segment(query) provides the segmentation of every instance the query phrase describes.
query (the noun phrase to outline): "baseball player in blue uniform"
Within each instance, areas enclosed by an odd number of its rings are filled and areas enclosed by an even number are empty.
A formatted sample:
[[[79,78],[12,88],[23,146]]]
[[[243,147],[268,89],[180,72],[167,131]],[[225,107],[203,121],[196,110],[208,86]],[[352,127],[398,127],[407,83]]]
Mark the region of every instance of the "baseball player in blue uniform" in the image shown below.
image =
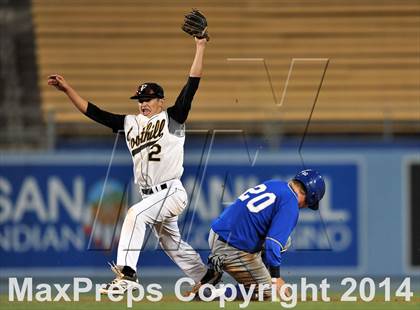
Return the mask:
[[[279,289],[285,282],[280,276],[280,268],[282,260],[282,254],[290,244],[290,236],[297,223],[300,209],[309,208],[315,210],[319,209],[319,203],[325,192],[325,183],[322,176],[316,170],[308,169],[300,172],[289,182],[277,180],[269,180],[247,190],[241,195],[212,223],[209,238],[209,244],[211,251],[209,258],[209,268],[207,273],[202,279],[199,284],[194,287],[193,292],[197,291],[200,286],[205,283],[216,284],[220,279],[223,271],[227,272],[240,284],[246,288],[253,284],[260,285],[265,283],[269,287],[275,283]],[[265,289],[264,294],[265,299],[271,297],[271,289]]]

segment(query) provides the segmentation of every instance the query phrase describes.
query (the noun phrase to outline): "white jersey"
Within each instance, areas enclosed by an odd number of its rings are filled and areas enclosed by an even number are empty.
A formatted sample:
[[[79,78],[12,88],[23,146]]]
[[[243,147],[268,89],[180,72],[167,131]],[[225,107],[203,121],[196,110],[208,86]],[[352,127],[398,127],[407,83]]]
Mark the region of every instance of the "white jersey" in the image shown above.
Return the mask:
[[[149,118],[143,115],[125,115],[124,129],[127,145],[133,160],[133,166],[135,181],[141,188],[148,188],[173,179],[178,179],[182,176],[183,170],[183,163],[185,135],[185,126],[168,117],[167,111],[163,111]]]

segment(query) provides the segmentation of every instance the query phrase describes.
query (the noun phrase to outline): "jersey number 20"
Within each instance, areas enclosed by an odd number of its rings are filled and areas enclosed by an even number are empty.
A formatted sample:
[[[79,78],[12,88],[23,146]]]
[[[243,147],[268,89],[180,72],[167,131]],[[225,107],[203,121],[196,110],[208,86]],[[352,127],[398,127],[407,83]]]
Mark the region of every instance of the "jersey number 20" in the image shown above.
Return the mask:
[[[274,193],[266,192],[267,188],[265,184],[261,184],[249,189],[240,196],[238,197],[241,201],[245,201],[249,199],[246,205],[250,212],[257,213],[266,208],[275,202],[276,197]],[[251,199],[249,194],[261,194],[256,196]]]

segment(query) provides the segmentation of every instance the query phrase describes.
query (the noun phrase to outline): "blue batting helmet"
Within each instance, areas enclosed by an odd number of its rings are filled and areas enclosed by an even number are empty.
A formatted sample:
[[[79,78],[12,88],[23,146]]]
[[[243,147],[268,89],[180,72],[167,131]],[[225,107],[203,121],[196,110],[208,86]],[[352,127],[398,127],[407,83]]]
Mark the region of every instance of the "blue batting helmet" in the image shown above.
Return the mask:
[[[306,202],[309,208],[313,210],[318,210],[319,206],[319,201],[323,198],[325,191],[325,183],[323,178],[321,174],[315,170],[311,169],[307,169],[300,172],[293,178],[300,182],[304,186],[306,193]]]

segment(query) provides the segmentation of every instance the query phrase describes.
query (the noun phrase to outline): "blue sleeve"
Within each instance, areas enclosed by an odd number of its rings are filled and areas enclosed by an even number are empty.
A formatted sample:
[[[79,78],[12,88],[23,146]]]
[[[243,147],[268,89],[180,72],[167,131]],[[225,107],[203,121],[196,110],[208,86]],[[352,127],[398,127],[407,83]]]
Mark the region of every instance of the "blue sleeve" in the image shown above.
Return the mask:
[[[296,225],[297,221],[298,214],[298,210],[295,199],[292,198],[286,203],[280,206],[279,209],[272,220],[269,230],[266,237],[265,244],[265,258],[266,262],[269,267],[279,267],[281,264],[281,251],[286,244],[288,238]]]

